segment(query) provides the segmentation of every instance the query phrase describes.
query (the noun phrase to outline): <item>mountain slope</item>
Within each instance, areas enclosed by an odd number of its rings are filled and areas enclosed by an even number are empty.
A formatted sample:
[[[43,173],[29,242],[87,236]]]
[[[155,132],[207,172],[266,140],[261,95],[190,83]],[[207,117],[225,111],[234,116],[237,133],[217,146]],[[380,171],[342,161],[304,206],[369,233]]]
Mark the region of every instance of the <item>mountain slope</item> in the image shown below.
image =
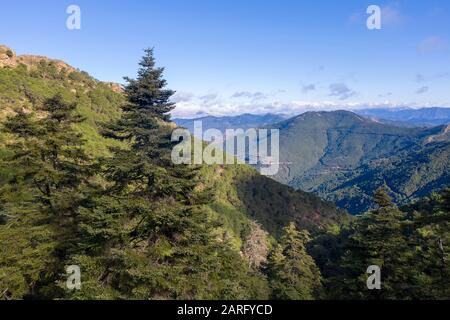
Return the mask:
[[[384,124],[364,118],[348,111],[336,111],[334,112],[309,112],[277,124],[273,127],[280,129],[280,160],[284,163],[275,179],[283,183],[316,194],[334,202],[353,213],[361,213],[372,207],[372,194],[377,188],[386,184],[397,202],[402,203],[412,200],[450,183],[448,172],[450,167],[447,154],[449,138],[447,126],[428,129],[399,127]]]
[[[76,102],[78,112],[87,119],[76,128],[87,138],[87,148],[91,154],[104,155],[108,153],[107,145],[116,145],[114,141],[103,138],[99,133],[99,123],[111,121],[120,115],[120,106],[124,100],[118,85],[101,82],[61,61],[51,59],[41,56],[15,56],[12,50],[2,46],[0,50],[0,121],[13,112],[16,108],[28,110],[33,110],[35,105],[59,92],[68,102]]]
[[[334,204],[326,202],[311,194],[291,188],[259,174],[258,171],[246,165],[234,165],[232,166],[204,166],[201,170],[202,184],[208,189],[213,190],[213,201],[208,208],[213,217],[223,224],[226,231],[240,244],[246,239],[251,228],[251,223],[255,222],[270,235],[274,237],[279,236],[281,230],[291,222],[295,222],[299,229],[305,229],[313,233],[326,230],[339,230],[341,226],[346,225],[350,218],[346,212],[336,208]]]
[[[262,228],[274,236],[291,221],[296,221],[299,227],[315,231],[339,225],[346,222],[348,217],[346,213],[310,194],[295,191],[288,187],[261,176],[257,171],[247,166],[226,166],[222,168],[213,166],[204,166],[201,171],[201,185],[213,191],[214,204],[205,209],[223,225],[220,230],[225,231],[234,238],[238,250],[245,239],[249,229],[253,222],[260,224]],[[120,107],[124,100],[120,88],[116,85],[101,82],[61,61],[39,56],[29,56],[25,59],[0,53],[3,62],[0,66],[0,122],[17,108],[33,110],[40,101],[60,92],[67,101],[77,103],[77,111],[87,119],[77,127],[87,141],[86,146],[87,152],[93,156],[108,156],[108,146],[126,146],[100,136],[99,131],[103,122],[109,122],[120,115]],[[246,117],[253,125],[267,121],[274,121],[279,117],[270,115],[259,117]],[[3,149],[1,139],[6,138],[2,135],[0,139],[0,156]],[[243,124],[248,122],[241,118]]]
[[[432,108],[410,109],[412,108],[398,109],[385,109],[381,108],[357,110],[354,112],[367,117],[372,117],[386,123],[387,121],[406,124],[412,126],[435,126],[447,124],[450,124],[450,108],[432,107]]]

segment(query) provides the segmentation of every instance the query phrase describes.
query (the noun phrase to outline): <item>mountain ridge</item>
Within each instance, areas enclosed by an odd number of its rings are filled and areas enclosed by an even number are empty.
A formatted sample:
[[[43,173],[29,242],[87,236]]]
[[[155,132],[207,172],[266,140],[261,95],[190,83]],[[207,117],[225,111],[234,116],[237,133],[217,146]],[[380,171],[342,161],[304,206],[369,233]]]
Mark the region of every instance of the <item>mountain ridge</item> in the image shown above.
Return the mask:
[[[450,164],[441,150],[450,149],[450,141],[448,133],[448,127],[444,125],[432,128],[411,128],[388,125],[367,119],[348,111],[334,111],[330,112],[306,113],[273,126],[280,129],[280,161],[285,162],[275,179],[288,185],[314,193],[343,207],[354,213],[360,213],[372,209],[371,198],[376,189],[388,184],[396,202],[401,204],[436,190],[450,183],[448,172]],[[425,175],[434,169],[438,170],[431,175],[436,182],[435,187],[431,187],[433,181],[421,186],[417,181],[429,181]],[[399,178],[401,171],[410,173],[410,180],[406,182]],[[432,167],[422,172],[414,173],[414,168],[420,168],[427,165]],[[401,158],[410,160],[404,166],[399,162]],[[422,150],[428,150],[425,157]],[[413,185],[419,187],[415,191]],[[385,162],[385,167],[379,166]]]
[[[62,94],[65,100],[76,103],[78,112],[87,119],[77,127],[87,141],[86,147],[89,154],[96,156],[109,156],[108,148],[112,146],[119,147],[126,147],[103,137],[99,134],[102,124],[118,118],[121,113],[120,107],[124,101],[121,91],[116,91],[106,83],[94,79],[86,73],[71,67],[71,72],[67,73],[64,68],[53,68],[53,59],[40,56],[34,57],[43,57],[40,63],[35,64],[30,68],[22,68],[19,63],[14,67],[0,67],[0,114],[9,114],[17,108],[35,111],[35,104],[57,93]],[[228,233],[233,234],[237,243],[242,242],[241,235],[234,226],[237,220],[242,224],[249,225],[252,219],[259,223],[257,217],[266,220],[263,224],[267,230],[276,235],[284,226],[279,223],[287,224],[289,219],[298,219],[299,227],[306,228],[312,231],[333,226],[335,222],[346,219],[346,213],[330,203],[323,201],[315,196],[293,190],[289,187],[260,176],[255,170],[246,166],[241,166],[239,170],[226,166],[221,170],[228,178],[218,184],[212,177],[215,168],[206,166],[203,170],[204,176],[208,183],[202,182],[207,186],[217,190],[225,190],[218,199],[219,205],[209,209],[210,213],[222,220]],[[297,210],[287,207],[283,202],[279,200],[279,209],[273,210],[279,214],[271,218],[269,205],[260,205],[265,208],[259,210],[252,205],[265,202],[271,199],[271,193],[266,190],[275,190],[277,195],[285,197],[287,202],[297,203],[297,207],[304,202],[304,207]],[[246,188],[258,193],[263,193],[267,195],[267,199],[260,198],[252,203],[251,198]],[[325,219],[316,225],[306,222],[312,219],[319,219],[322,213]],[[261,181],[261,187],[250,183],[245,181]],[[305,217],[296,217],[296,213]],[[273,218],[273,227],[269,225]],[[294,200],[299,198],[303,201]],[[21,86],[15,84],[20,82]]]

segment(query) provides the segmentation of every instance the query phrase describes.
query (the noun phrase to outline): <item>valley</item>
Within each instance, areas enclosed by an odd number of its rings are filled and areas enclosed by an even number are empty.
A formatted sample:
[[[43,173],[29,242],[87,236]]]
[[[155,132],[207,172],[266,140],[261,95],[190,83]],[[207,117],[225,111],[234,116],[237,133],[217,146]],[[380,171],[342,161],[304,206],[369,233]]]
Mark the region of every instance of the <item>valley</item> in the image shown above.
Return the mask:
[[[361,116],[349,111],[334,111],[330,112],[307,112],[295,117],[279,122],[265,124],[264,128],[278,129],[280,133],[279,172],[272,178],[291,187],[313,193],[336,204],[354,214],[360,214],[373,208],[372,196],[379,187],[386,187],[396,203],[400,205],[413,201],[444,187],[450,185],[450,142],[449,125],[442,125],[430,128],[420,127],[409,127],[386,124]],[[246,119],[234,122],[231,128],[240,128]]]

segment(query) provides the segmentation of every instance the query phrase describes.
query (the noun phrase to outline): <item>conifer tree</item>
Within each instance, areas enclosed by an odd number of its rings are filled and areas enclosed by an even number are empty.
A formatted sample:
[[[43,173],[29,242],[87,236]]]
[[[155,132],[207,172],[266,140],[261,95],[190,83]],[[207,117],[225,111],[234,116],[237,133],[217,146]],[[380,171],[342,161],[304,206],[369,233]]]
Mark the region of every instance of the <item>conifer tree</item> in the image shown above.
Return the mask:
[[[417,249],[414,253],[414,263],[415,269],[420,275],[420,285],[417,289],[416,296],[417,299],[446,299],[450,298],[450,266],[449,262],[450,258],[449,248],[450,238],[450,222],[449,189],[445,189],[441,194],[435,194],[432,199],[425,199],[426,205],[415,212],[412,220],[414,227],[414,232],[410,235],[415,244]]]
[[[124,89],[127,100],[121,118],[116,122],[106,126],[103,134],[107,137],[125,142],[129,148],[111,148],[112,157],[104,161],[104,175],[106,188],[104,194],[96,199],[96,204],[93,210],[83,210],[81,225],[87,242],[82,245],[87,249],[84,255],[74,256],[74,263],[85,265],[87,270],[84,275],[84,289],[73,297],[96,298],[100,296],[141,299],[168,298],[173,299],[240,298],[261,296],[261,292],[251,289],[265,282],[260,277],[251,275],[240,257],[225,243],[218,243],[212,234],[205,211],[201,206],[201,192],[195,189],[198,182],[196,169],[190,166],[173,164],[170,157],[173,144],[171,140],[172,124],[168,122],[170,111],[175,107],[170,99],[174,92],[166,88],[166,82],[162,76],[164,68],[156,68],[152,48],[145,51],[136,80],[127,78],[127,84]]]
[[[292,222],[286,227],[284,228],[282,237],[279,244],[274,247],[269,256],[267,270],[267,272],[273,299],[286,300],[310,300],[319,298],[322,289],[320,272],[311,256],[306,252],[306,245],[310,239],[309,233],[306,230],[298,231]]]
[[[2,162],[2,174],[5,181],[0,190],[0,198],[3,205],[2,212],[6,219],[6,224],[0,227],[0,240],[2,247],[0,258],[0,291],[13,298],[36,297],[57,297],[62,294],[56,283],[64,269],[66,258],[76,247],[74,222],[79,208],[89,202],[87,194],[82,190],[87,190],[92,170],[89,160],[83,150],[83,141],[80,135],[74,130],[73,125],[83,120],[75,111],[76,105],[65,102],[60,94],[44,101],[41,106],[35,106],[40,112],[39,116],[19,110],[17,114],[7,119],[3,129],[14,138],[8,146],[9,154]]]
[[[345,246],[342,260],[338,262],[340,269],[340,275],[333,279],[329,292],[333,298],[344,299],[404,299],[412,297],[417,287],[417,280],[410,267],[412,260],[412,251],[404,234],[405,222],[405,215],[391,201],[385,190],[379,188],[374,195],[374,201],[378,204],[379,208],[358,218],[352,225],[349,237]],[[380,267],[382,286],[381,290],[370,290],[367,286],[367,268],[373,265]]]

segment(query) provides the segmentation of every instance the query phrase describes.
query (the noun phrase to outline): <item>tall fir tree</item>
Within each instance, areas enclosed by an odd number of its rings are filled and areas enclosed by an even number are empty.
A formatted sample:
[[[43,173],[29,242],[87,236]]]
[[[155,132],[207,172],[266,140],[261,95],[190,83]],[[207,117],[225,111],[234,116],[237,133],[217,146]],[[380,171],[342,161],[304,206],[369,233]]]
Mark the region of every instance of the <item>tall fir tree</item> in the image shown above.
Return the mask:
[[[341,299],[407,299],[413,297],[418,284],[417,280],[410,267],[413,260],[413,251],[404,234],[404,230],[407,225],[404,214],[392,203],[385,189],[379,189],[375,192],[374,199],[379,208],[360,217],[352,224],[349,236],[343,249],[343,258],[338,262],[340,274],[332,279],[328,291],[332,298]],[[369,276],[367,272],[368,268],[374,265],[381,269],[381,289],[368,289],[367,280]]]
[[[450,189],[443,189],[442,194],[434,194],[431,198],[427,198],[412,206],[414,209],[411,219],[414,230],[409,234],[416,247],[414,254],[414,266],[417,271],[420,284],[416,291],[416,299],[450,299],[450,255],[449,251],[450,235],[450,210],[449,201]]]
[[[311,256],[307,252],[306,245],[310,240],[309,234],[306,230],[298,231],[292,222],[284,228],[282,237],[279,244],[275,245],[270,254],[267,265],[267,273],[272,294],[272,299],[285,300],[311,300],[320,298],[322,291],[321,277],[320,272]]]
[[[6,218],[6,224],[0,226],[0,241],[2,245],[0,256],[0,290],[5,297],[18,298],[52,298],[62,296],[62,291],[57,285],[57,281],[62,280],[60,275],[64,272],[65,260],[76,248],[76,221],[79,207],[89,204],[89,197],[86,192],[92,172],[90,160],[83,151],[84,142],[80,134],[74,130],[73,125],[83,120],[76,112],[76,104],[67,103],[60,94],[46,100],[40,105],[34,105],[40,115],[20,111],[4,123],[4,132],[10,134],[12,138],[8,146],[9,154],[2,162],[2,172],[4,183],[0,190],[0,199],[3,204],[2,213]]]
[[[255,286],[264,286],[264,280],[257,276],[250,274],[242,260],[226,243],[219,243],[214,237],[205,211],[202,207],[201,194],[196,188],[198,182],[196,169],[186,165],[175,165],[171,160],[171,151],[174,144],[171,140],[171,133],[174,127],[169,121],[169,112],[175,107],[170,99],[174,91],[166,89],[166,82],[163,78],[163,68],[156,68],[152,49],[148,49],[140,63],[137,79],[126,78],[127,84],[124,89],[127,102],[123,107],[121,118],[116,122],[106,126],[103,135],[127,143],[128,148],[111,148],[112,158],[104,160],[105,193],[98,198],[94,210],[84,210],[81,226],[87,240],[85,254],[74,257],[74,262],[87,266],[87,270],[84,274],[84,289],[73,296],[86,298],[111,297],[146,299],[195,299],[264,297],[261,290],[254,290]]]

